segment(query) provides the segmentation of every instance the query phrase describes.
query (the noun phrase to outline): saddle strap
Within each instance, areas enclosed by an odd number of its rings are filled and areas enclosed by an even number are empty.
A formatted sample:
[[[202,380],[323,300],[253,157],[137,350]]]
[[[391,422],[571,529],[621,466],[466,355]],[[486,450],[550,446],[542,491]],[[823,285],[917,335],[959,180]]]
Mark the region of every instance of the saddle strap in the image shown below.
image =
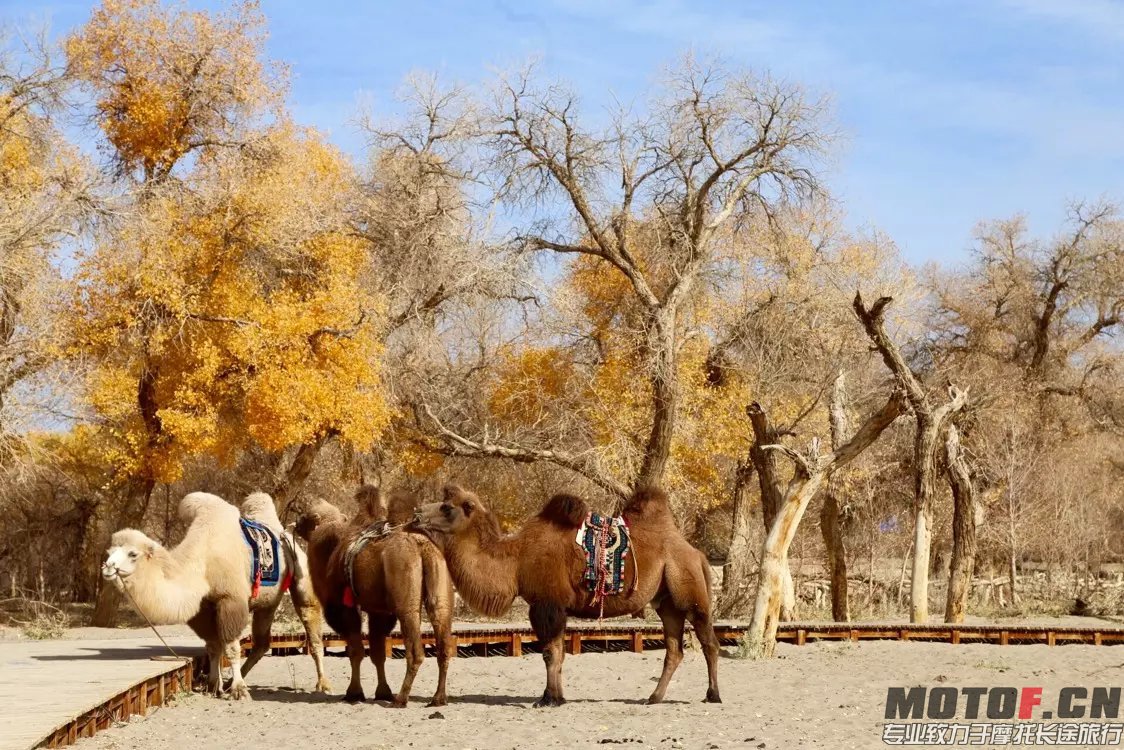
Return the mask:
[[[389,532],[389,522],[382,520],[374,523],[367,527],[349,546],[345,554],[345,571],[348,588],[345,592],[345,604],[355,605],[354,588],[354,579],[353,575],[355,559],[365,546],[369,543],[385,537]]]

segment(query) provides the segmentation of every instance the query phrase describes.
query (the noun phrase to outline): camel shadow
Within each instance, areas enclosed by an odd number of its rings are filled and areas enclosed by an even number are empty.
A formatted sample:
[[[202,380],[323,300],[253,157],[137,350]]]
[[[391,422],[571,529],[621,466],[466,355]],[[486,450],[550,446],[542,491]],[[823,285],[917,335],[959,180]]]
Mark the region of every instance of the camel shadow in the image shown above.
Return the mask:
[[[513,707],[532,708],[532,704],[537,700],[538,696],[522,697],[524,696],[468,694],[469,695],[450,696],[450,704],[465,703],[488,705],[497,705]],[[647,698],[612,698],[604,699],[582,698],[573,699],[567,698],[566,702],[578,704],[613,703],[631,705],[648,705]],[[664,700],[662,704],[686,704],[690,701],[676,700]]]
[[[342,696],[337,694],[330,694],[286,687],[262,687],[250,685],[251,698],[256,702],[262,701],[266,702],[323,704],[337,702],[343,702]]]
[[[28,658],[43,661],[108,660],[143,660],[155,657],[164,657],[171,662],[175,660],[164,646],[156,646],[98,647],[84,647],[78,650],[87,653],[80,653],[33,655]],[[203,648],[193,647],[177,649],[176,654],[181,658],[192,658],[204,653]]]

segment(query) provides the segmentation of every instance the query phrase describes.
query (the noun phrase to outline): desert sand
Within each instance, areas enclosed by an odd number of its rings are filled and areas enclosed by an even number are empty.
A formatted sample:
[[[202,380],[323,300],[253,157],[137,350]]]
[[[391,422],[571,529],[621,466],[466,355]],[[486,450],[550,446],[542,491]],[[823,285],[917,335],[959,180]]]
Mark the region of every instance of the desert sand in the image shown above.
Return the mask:
[[[436,710],[425,705],[436,683],[436,663],[427,658],[415,684],[414,700],[407,709],[393,710],[373,701],[375,672],[368,661],[364,666],[367,703],[352,706],[339,699],[349,671],[346,658],[329,658],[328,667],[337,695],[311,694],[314,674],[308,657],[266,657],[250,676],[254,701],[233,702],[195,695],[78,744],[84,750],[170,747],[205,748],[521,748],[635,747],[640,748],[880,748],[887,686],[1043,686],[1047,695],[1067,685],[1119,685],[1124,674],[1124,649],[1087,646],[1006,646],[887,642],[825,643],[798,646],[779,645],[777,658],[768,661],[720,660],[723,705],[701,703],[706,686],[704,661],[697,651],[689,652],[669,690],[666,704],[651,706],[643,704],[660,670],[663,652],[586,654],[565,658],[566,706],[554,709],[532,709],[531,704],[543,689],[544,673],[541,656],[457,658],[450,671],[450,705]],[[405,664],[398,658],[388,664],[390,683],[396,688]]]

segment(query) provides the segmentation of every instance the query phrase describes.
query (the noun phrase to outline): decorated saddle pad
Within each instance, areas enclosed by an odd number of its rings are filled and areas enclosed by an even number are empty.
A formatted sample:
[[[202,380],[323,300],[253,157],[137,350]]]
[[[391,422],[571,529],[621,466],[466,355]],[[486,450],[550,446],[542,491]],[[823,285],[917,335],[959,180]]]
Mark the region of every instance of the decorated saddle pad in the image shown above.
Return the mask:
[[[252,553],[252,575],[253,591],[252,596],[256,597],[261,586],[275,586],[281,582],[281,555],[279,537],[265,525],[242,517],[240,523],[243,536]]]
[[[624,566],[631,549],[631,541],[628,527],[623,518],[602,516],[591,512],[577,532],[576,542],[584,551],[586,567],[584,579],[587,589],[593,593],[595,601],[610,595],[622,594],[624,587]]]

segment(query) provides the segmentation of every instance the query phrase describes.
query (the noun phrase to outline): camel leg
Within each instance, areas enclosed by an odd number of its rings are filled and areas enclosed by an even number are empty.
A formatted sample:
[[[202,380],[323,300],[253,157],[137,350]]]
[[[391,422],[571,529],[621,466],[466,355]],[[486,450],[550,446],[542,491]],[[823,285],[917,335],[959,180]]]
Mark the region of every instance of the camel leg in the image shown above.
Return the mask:
[[[427,585],[425,604],[428,619],[434,632],[436,657],[438,662],[439,672],[438,686],[429,706],[443,706],[447,704],[446,681],[449,664],[456,654],[456,641],[451,631],[452,613],[451,603],[454,597],[450,578],[446,575],[440,586],[445,589],[445,596],[443,600],[432,591],[437,585]]]
[[[248,602],[243,598],[225,597],[215,602],[217,636],[232,666],[232,682],[230,690],[231,697],[236,700],[250,697],[248,688],[243,678],[240,666],[242,660],[240,638],[250,618]]]
[[[223,690],[222,675],[221,671],[223,654],[223,645],[216,641],[208,641],[205,646],[208,659],[208,674],[207,693],[217,697],[222,695]]]
[[[382,614],[370,613],[369,618],[370,657],[376,669],[378,682],[375,696],[376,700],[392,701],[394,697],[386,677],[385,667],[386,657],[386,640],[396,621],[396,616],[389,614]]]
[[[565,703],[562,686],[562,669],[565,652],[564,647],[564,634],[567,618],[565,610],[555,603],[536,602],[531,604],[530,611],[531,625],[542,646],[543,657],[547,672],[547,685],[542,697],[533,704],[535,708],[560,706]]]
[[[708,674],[708,688],[704,702],[715,703],[721,703],[718,682],[718,665],[720,645],[714,631],[711,613],[707,610],[696,609],[690,613],[690,619],[706,659]]]
[[[306,632],[309,652],[314,662],[317,678],[315,690],[326,694],[331,691],[331,684],[324,671],[323,658],[324,651],[322,638],[323,620],[321,608],[311,589],[310,578],[306,577],[292,582],[289,592],[296,611]]]
[[[683,659],[683,635],[686,612],[676,608],[670,596],[665,596],[660,602],[656,608],[662,622],[666,647],[663,668],[658,684],[648,700],[649,704],[659,703],[663,700],[669,683],[674,673]]]
[[[276,609],[257,609],[252,614],[252,625],[251,629],[252,643],[252,648],[241,667],[241,675],[245,678],[251,670],[267,651],[270,645],[271,628]]]
[[[233,700],[251,699],[251,695],[247,684],[244,680],[241,667],[242,657],[240,639],[236,639],[225,644],[225,653],[232,666],[232,682],[230,690],[230,695]]]
[[[406,653],[406,672],[398,694],[391,703],[391,707],[402,708],[407,706],[413,682],[424,658],[424,648],[421,636],[420,612],[416,608],[410,611],[399,613],[399,621]]]
[[[347,635],[347,651],[351,667],[351,679],[344,698],[346,702],[361,702],[365,700],[365,696],[361,683],[361,667],[365,653],[361,627]]]

